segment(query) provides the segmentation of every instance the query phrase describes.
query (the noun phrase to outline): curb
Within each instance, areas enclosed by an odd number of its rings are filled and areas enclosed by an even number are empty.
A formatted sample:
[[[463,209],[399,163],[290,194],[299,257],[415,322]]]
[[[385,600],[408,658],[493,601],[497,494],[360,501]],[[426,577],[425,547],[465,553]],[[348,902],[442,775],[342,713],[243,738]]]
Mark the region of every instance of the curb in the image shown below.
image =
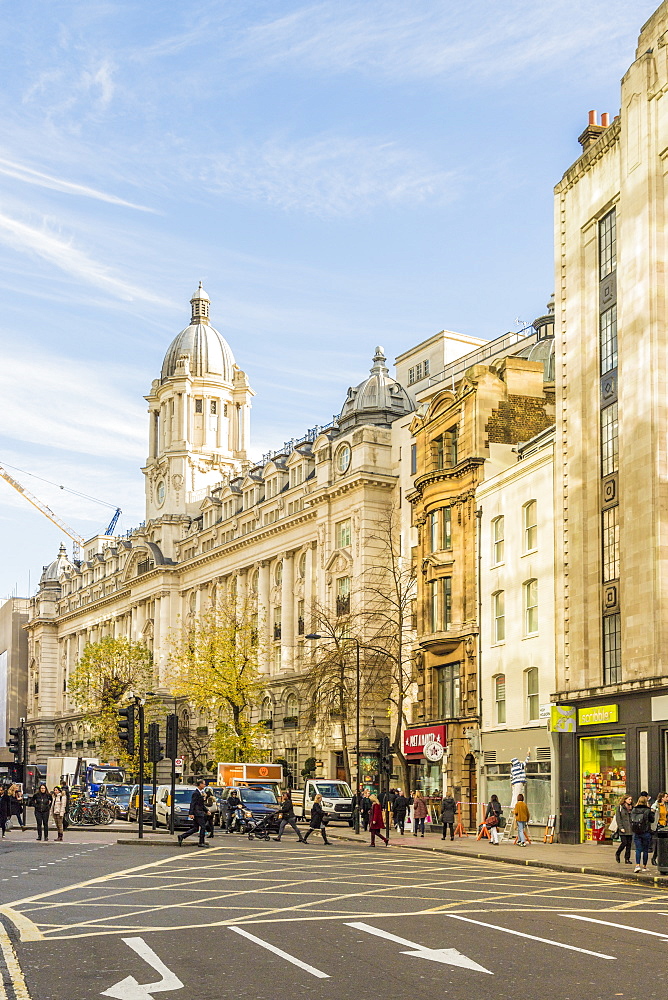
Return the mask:
[[[149,847],[163,847],[170,846],[178,848],[179,846],[177,841],[169,840],[157,840],[144,838],[140,840],[136,837],[132,839],[122,838],[117,839],[116,843],[120,845],[125,845]]]
[[[421,846],[415,846],[409,843],[391,843],[390,846],[403,849],[441,854],[468,859],[491,861],[497,863],[514,865],[522,867],[533,867],[542,869],[574,874],[594,875],[611,879],[631,882],[635,884],[655,887],[668,888],[668,876],[640,876],[622,871],[618,873],[592,867],[572,865],[558,862],[549,862],[538,860],[497,856],[471,851],[453,850],[446,848]],[[332,839],[336,839],[343,843],[348,843],[359,847],[368,846],[367,841],[356,841],[344,836],[332,834]]]

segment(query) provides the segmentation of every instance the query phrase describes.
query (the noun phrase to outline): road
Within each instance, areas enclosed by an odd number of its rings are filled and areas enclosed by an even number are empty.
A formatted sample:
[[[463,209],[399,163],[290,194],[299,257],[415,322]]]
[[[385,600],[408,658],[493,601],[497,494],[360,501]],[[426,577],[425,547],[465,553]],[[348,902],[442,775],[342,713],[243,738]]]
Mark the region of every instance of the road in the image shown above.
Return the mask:
[[[491,992],[531,1000],[608,1000],[612,997],[646,1000],[667,995],[668,894],[662,890],[596,876],[574,875],[406,850],[339,845],[249,842],[237,836],[218,835],[206,852],[195,848],[120,846],[108,835],[79,833],[64,844],[27,841],[17,834],[0,846],[0,913],[9,936],[0,934],[1,1000],[89,1000],[103,995],[128,1000],[202,995],[211,1000],[275,1000],[277,994],[355,1000],[378,993],[389,1000],[413,1000],[422,995],[468,1000]]]

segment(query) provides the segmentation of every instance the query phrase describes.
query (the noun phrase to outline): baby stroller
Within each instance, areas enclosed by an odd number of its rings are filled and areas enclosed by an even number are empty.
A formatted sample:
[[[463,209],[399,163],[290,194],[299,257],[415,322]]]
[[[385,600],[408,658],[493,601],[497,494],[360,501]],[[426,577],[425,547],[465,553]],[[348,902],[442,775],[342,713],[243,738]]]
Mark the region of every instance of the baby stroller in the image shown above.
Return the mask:
[[[268,841],[270,838],[269,824],[272,817],[268,815],[260,819],[250,818],[246,819],[246,828],[249,841],[256,839]]]

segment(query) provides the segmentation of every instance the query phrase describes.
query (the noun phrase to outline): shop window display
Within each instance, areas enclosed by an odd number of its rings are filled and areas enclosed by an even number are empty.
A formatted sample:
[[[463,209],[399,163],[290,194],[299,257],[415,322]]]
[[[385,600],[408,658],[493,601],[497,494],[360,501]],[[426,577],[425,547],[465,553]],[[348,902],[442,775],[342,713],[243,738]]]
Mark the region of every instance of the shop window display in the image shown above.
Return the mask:
[[[616,807],[621,797],[626,791],[626,737],[619,735],[598,737],[582,738],[580,742],[581,786],[581,833],[583,841],[600,841],[609,836],[608,827],[614,815]]]

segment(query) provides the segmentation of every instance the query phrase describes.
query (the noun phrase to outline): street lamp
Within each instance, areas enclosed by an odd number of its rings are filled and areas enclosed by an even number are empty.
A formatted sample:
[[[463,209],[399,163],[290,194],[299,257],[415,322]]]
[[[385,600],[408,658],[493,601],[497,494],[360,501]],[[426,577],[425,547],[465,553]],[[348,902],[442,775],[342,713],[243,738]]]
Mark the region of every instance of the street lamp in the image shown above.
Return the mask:
[[[356,646],[356,772],[355,793],[354,826],[355,833],[359,835],[360,831],[360,811],[359,807],[360,787],[360,644],[358,639],[350,636],[347,640],[354,642]],[[306,634],[306,639],[313,640],[318,640],[323,639],[323,636],[317,633]]]

